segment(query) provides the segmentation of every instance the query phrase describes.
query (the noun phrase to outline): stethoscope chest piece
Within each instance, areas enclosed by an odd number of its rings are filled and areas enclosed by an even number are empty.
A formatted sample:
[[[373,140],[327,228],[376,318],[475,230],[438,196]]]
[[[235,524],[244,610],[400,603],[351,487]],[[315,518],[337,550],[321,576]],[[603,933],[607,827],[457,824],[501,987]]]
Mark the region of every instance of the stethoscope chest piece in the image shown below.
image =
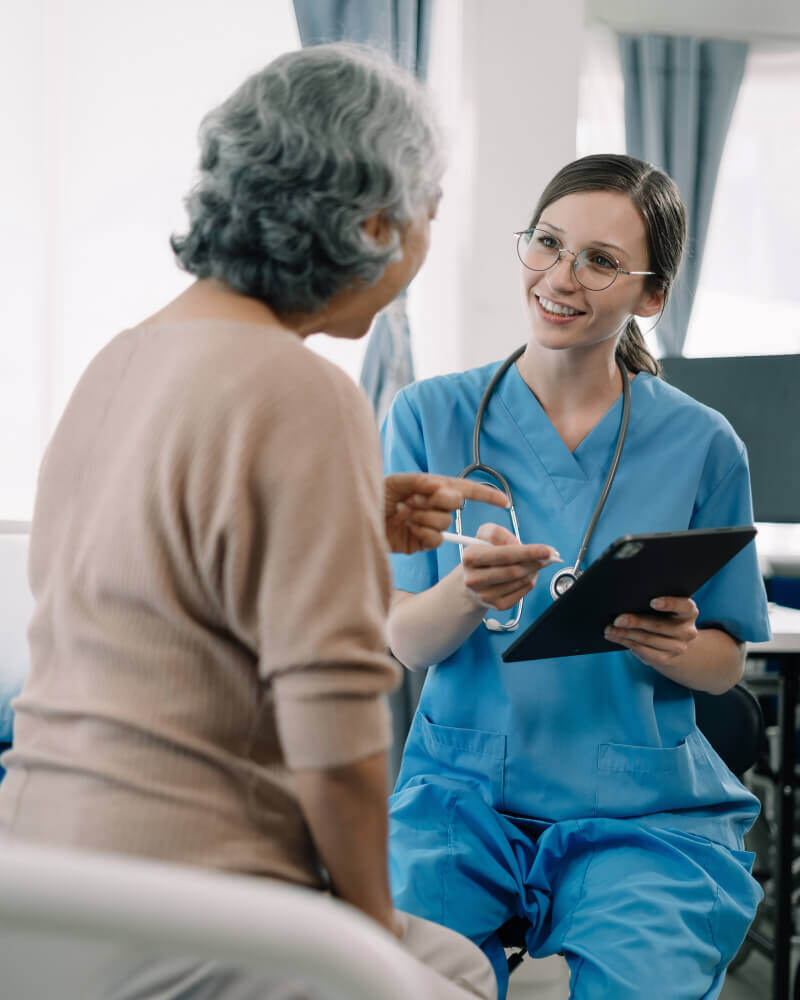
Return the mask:
[[[554,574],[550,581],[550,591],[551,597],[555,600],[564,595],[573,586],[577,579],[577,574],[574,568],[565,568]]]

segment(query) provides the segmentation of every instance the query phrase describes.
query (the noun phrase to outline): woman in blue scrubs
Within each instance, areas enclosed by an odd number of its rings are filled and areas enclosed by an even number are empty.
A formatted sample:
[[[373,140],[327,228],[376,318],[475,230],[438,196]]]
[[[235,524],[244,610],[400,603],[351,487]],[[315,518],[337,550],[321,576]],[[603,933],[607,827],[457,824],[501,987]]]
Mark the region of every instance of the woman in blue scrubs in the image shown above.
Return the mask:
[[[486,612],[505,621],[523,596],[522,630],[552,602],[548,587],[558,553],[572,566],[611,464],[620,425],[623,364],[630,378],[630,424],[615,479],[582,564],[586,566],[621,534],[746,524],[753,521],[745,447],[722,416],[662,382],[633,317],[658,317],[676,275],[686,235],[685,211],[674,182],[652,166],[626,156],[592,156],[568,164],[548,184],[519,243],[521,290],[530,335],[524,352],[502,377],[485,411],[480,438],[481,460],[505,475],[514,497],[522,545],[487,507],[464,511],[463,530],[492,544],[467,546],[461,563],[456,545],[393,559],[396,596],[388,630],[393,653],[411,669],[429,668],[391,804],[391,874],[396,906],[449,926],[481,944],[495,965],[502,997],[507,985],[506,960],[496,932],[512,915],[529,918],[528,949],[534,957],[563,951],[571,969],[571,996],[579,998],[699,1000],[718,996],[727,964],[741,943],[761,895],[741,840],[757,814],[758,802],[730,773],[696,727],[691,689],[723,693],[742,677],[745,642],[768,638],[767,605],[752,543],[689,599],[665,595],[658,607],[671,615],[621,615],[606,633],[621,651],[504,665],[500,654],[513,638],[482,624]],[[429,471],[455,476],[472,461],[472,432],[477,408],[498,363],[417,383],[399,393],[384,427],[385,463],[389,472]]]

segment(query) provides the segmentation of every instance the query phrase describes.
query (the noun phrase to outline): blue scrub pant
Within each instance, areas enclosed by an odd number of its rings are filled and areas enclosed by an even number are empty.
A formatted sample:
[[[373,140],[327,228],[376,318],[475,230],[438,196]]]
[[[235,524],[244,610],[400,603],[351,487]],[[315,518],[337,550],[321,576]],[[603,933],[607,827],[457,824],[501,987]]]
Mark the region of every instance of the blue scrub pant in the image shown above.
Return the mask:
[[[483,948],[495,968],[501,1000],[507,991],[508,975],[505,955],[496,932],[511,916],[524,916],[532,923],[526,945],[534,958],[563,952],[571,970],[571,997],[577,1000],[640,1000],[644,997],[684,1000],[714,1000],[721,990],[727,964],[736,953],[755,914],[762,890],[749,873],[753,854],[729,849],[697,835],[642,826],[634,820],[595,818],[546,824],[499,814],[473,788],[433,777],[428,782],[406,786],[391,797],[390,868],[396,906],[459,931]]]

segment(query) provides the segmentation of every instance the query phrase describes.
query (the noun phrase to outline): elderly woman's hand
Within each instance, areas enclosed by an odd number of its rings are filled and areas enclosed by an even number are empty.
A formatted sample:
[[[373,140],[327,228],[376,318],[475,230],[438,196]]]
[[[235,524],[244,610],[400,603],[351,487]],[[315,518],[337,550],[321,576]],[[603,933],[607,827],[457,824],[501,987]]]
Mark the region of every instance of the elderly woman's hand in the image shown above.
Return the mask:
[[[384,507],[386,535],[389,547],[394,552],[409,554],[437,547],[442,541],[442,533],[450,526],[452,512],[459,508],[466,499],[506,508],[508,502],[503,491],[479,482],[427,473],[401,473],[384,477]]]

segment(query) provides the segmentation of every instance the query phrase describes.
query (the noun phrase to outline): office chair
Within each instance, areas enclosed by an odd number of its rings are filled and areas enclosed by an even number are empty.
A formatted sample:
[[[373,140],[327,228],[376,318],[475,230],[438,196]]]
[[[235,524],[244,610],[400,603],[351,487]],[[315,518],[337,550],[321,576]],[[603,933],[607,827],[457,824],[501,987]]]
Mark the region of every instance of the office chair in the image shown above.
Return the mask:
[[[722,695],[714,695],[707,692],[693,691],[697,726],[732,773],[739,779],[756,763],[765,744],[766,737],[762,709],[756,697],[742,684],[737,684]]]
[[[0,851],[0,963],[3,997],[57,997],[61,1000],[87,1000],[99,970],[123,950],[125,955],[183,955],[229,963],[303,984],[303,989],[286,991],[286,997],[326,1000],[424,1000],[430,992],[420,966],[389,933],[351,907],[324,894],[271,879],[223,873],[129,857],[31,845],[6,838]]]
[[[693,691],[697,726],[732,773],[740,779],[758,760],[765,742],[765,727],[761,707],[756,697],[742,684],[738,684],[722,695],[715,695],[700,691]],[[513,972],[523,960],[527,951],[525,940],[530,921],[523,917],[513,917],[500,928],[499,935],[504,948],[516,950],[508,957],[509,973]]]
[[[28,522],[0,521],[0,752],[8,748],[12,740],[13,715],[9,702],[19,693],[29,668],[29,657],[27,641],[27,627],[33,608],[33,601],[27,581],[27,557],[30,526]],[[5,773],[0,765],[0,781]]]

